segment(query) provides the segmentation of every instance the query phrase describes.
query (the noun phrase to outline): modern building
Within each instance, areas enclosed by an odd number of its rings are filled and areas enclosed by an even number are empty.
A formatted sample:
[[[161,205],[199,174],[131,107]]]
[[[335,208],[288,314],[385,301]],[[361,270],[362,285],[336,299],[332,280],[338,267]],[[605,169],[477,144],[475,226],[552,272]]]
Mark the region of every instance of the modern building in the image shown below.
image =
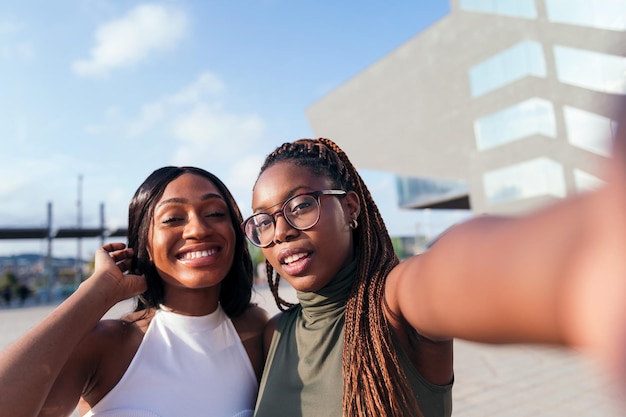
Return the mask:
[[[345,150],[357,168],[395,172],[402,206],[416,208],[469,208],[476,213],[520,213],[550,201],[597,186],[601,181],[599,165],[608,156],[611,138],[615,132],[619,101],[626,93],[626,0],[451,0],[449,14],[308,108],[307,116],[316,136],[332,138]]]

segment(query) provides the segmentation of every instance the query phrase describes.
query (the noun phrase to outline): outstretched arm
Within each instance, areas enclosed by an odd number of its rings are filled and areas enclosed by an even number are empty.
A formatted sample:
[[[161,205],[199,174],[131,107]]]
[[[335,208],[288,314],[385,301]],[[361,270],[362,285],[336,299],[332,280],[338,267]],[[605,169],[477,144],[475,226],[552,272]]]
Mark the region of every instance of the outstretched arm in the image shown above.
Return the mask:
[[[91,277],[81,284],[77,291],[61,304],[40,323],[0,353],[0,385],[2,389],[0,396],[0,416],[35,416],[39,414],[53,384],[80,341],[94,328],[105,313],[118,302],[141,293],[145,288],[144,277],[122,274],[127,269],[131,253],[122,243],[107,244],[96,252],[95,272]],[[79,398],[67,398],[74,405]]]
[[[477,218],[450,230],[427,252],[402,263],[391,273],[388,285],[390,304],[396,303],[397,312],[421,333],[434,339],[456,337],[485,342],[530,342],[563,344],[589,350],[614,369],[621,363],[621,371],[625,372],[626,340],[626,119],[620,127],[613,157],[607,165],[606,176],[607,184],[600,190],[566,200],[529,215],[513,219],[487,217]]]

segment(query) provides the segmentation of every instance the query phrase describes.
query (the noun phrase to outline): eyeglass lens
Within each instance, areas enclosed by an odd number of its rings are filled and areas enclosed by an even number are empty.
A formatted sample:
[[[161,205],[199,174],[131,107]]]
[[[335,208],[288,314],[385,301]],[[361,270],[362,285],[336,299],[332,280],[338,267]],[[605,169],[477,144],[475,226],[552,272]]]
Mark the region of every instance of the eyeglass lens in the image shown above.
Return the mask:
[[[298,195],[286,201],[281,209],[272,215],[265,213],[260,213],[251,217],[245,226],[245,232],[249,239],[254,243],[261,246],[267,246],[274,240],[275,224],[274,216],[280,213],[284,216],[287,222],[293,227],[300,230],[305,230],[315,225],[319,217],[319,205],[316,197],[309,195]]]

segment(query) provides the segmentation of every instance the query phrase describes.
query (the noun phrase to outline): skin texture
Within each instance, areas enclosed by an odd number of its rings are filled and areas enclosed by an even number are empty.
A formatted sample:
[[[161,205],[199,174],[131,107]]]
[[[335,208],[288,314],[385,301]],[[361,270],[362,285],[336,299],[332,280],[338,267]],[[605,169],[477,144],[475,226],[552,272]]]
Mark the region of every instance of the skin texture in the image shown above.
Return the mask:
[[[122,274],[130,268],[132,252],[121,243],[107,244],[96,253],[95,273],[48,317],[0,354],[0,384],[4,387],[0,400],[0,416],[50,416],[71,415],[80,398],[80,408],[83,413],[107,394],[122,377],[138,348],[154,314],[154,310],[135,312],[120,320],[99,320],[117,302],[138,295],[147,289],[143,276]],[[233,260],[235,234],[224,199],[211,181],[198,175],[184,174],[169,183],[158,203],[149,233],[149,252],[164,282],[166,307],[186,315],[206,315],[216,310],[218,304],[220,285]],[[262,333],[267,321],[267,312],[253,305],[233,321],[258,377],[263,367]]]
[[[315,291],[325,286],[339,269],[353,259],[352,234],[349,225],[350,220],[358,215],[358,198],[354,192],[342,197],[324,195],[320,196],[321,206],[320,218],[316,226],[306,231],[300,231],[291,227],[281,215],[276,217],[275,244],[263,249],[263,253],[272,263],[277,272],[283,277],[298,291]],[[256,184],[253,196],[253,212],[268,211],[270,207],[280,204],[290,197],[301,193],[332,188],[329,180],[319,177],[313,177],[306,169],[285,163],[280,163],[265,171]],[[292,265],[285,264],[286,256],[304,256]]]
[[[170,308],[187,315],[204,315],[216,310],[219,293],[219,284],[228,271],[233,260],[235,236],[224,199],[216,188],[210,181],[198,176],[185,174],[169,183],[156,207],[153,224],[150,231],[151,239],[149,254],[165,284],[166,297]]]

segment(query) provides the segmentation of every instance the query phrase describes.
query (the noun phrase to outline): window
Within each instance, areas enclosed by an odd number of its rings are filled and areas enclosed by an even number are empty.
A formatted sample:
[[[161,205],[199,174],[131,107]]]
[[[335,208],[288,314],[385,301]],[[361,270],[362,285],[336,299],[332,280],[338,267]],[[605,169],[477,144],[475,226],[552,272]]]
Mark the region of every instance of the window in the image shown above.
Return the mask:
[[[557,76],[561,82],[596,91],[615,94],[626,94],[626,57],[605,54],[603,53],[556,45],[554,48]]]
[[[614,136],[617,128],[617,123],[609,118],[569,106],[564,106],[563,108],[568,140],[572,145],[603,156],[610,156],[611,146],[611,140]]]
[[[483,182],[486,199],[489,204],[495,204],[503,202],[547,195],[551,196],[562,197],[566,196],[566,190],[562,165],[548,158],[542,157],[488,172],[483,175]]]
[[[586,172],[579,169],[574,169],[574,177],[576,188],[578,192],[584,192],[594,190],[598,188],[604,184],[604,181]]]
[[[533,98],[482,118],[475,121],[474,126],[477,149],[481,151],[536,134],[540,134],[550,137],[556,137],[556,126],[553,105],[548,100]]]
[[[465,10],[496,14],[524,18],[533,19],[537,18],[537,14],[534,0],[459,0],[459,7]]]
[[[399,206],[404,207],[418,206],[438,201],[442,201],[463,196],[467,196],[469,192],[467,183],[463,181],[399,176],[396,179],[396,185],[399,202]]]
[[[540,43],[533,41],[524,41],[513,46],[471,68],[469,73],[471,93],[473,97],[477,97],[495,89],[502,87],[517,80],[529,76],[546,77],[546,66],[542,47]]]
[[[584,26],[610,30],[621,31],[626,31],[626,0],[546,0],[546,9],[549,21]]]

